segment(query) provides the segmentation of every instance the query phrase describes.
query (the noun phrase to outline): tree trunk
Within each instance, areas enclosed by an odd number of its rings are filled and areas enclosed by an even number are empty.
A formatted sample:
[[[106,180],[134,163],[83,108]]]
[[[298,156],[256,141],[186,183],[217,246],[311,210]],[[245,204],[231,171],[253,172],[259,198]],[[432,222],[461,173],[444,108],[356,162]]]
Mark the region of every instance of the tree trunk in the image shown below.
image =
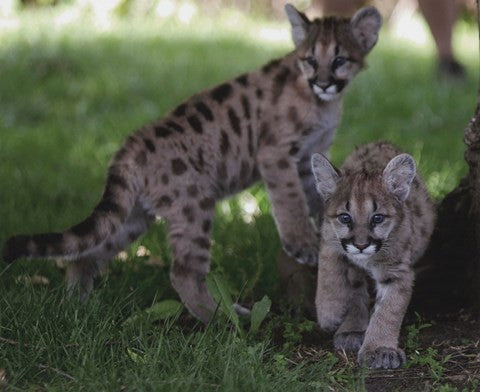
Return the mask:
[[[410,309],[431,315],[446,314],[467,308],[476,312],[480,311],[480,89],[479,89],[475,113],[464,132],[464,140],[466,147],[464,157],[469,169],[468,173],[454,190],[447,195],[438,205],[436,226],[426,253],[416,264],[416,282]],[[281,292],[297,309],[301,309],[309,315],[312,311],[312,301],[305,301],[301,299],[311,295],[312,289],[311,285],[315,285],[315,280],[311,276],[315,274],[315,270],[298,264],[282,252],[278,259]],[[477,14],[480,37],[480,0],[477,0]]]

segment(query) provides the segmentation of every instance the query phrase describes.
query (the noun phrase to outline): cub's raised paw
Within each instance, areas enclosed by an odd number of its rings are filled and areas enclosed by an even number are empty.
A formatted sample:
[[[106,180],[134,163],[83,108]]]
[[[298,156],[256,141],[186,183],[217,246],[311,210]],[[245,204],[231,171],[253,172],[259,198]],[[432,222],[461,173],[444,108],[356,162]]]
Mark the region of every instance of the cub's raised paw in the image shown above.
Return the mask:
[[[363,342],[364,338],[364,332],[352,331],[350,332],[345,332],[339,333],[334,335],[334,345],[335,349],[348,352],[353,352],[355,353],[359,351]]]
[[[395,369],[405,364],[406,360],[406,356],[403,350],[398,348],[378,347],[377,349],[371,350],[360,351],[358,355],[358,363],[362,366],[367,367],[371,369]]]
[[[306,244],[304,245],[300,244],[295,246],[295,245],[285,242],[284,241],[283,246],[284,251],[290,256],[294,258],[301,264],[306,264],[310,266],[314,266],[317,265],[318,257],[318,245],[312,245]]]

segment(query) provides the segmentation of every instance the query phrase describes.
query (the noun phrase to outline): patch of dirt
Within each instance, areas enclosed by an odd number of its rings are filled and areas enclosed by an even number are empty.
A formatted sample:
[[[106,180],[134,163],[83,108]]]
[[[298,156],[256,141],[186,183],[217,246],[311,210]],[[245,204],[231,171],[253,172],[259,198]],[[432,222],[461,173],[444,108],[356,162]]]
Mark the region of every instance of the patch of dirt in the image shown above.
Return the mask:
[[[414,323],[413,325],[432,324],[423,328],[417,333],[417,341],[411,351],[406,353],[409,361],[405,367],[394,370],[365,371],[365,384],[367,392],[404,391],[426,391],[435,390],[438,386],[447,384],[460,390],[473,391],[480,391],[480,320],[460,311],[460,314],[445,316],[441,318]],[[332,338],[325,340],[325,334],[316,332],[312,335],[305,336],[302,345],[296,353],[295,362],[319,360],[324,356],[325,350],[333,351]],[[342,368],[346,366],[354,369],[360,378],[362,374],[356,362],[356,355],[347,355],[342,352],[337,352],[338,362],[335,367]],[[409,324],[403,326],[400,342],[400,347],[405,348],[406,344]]]

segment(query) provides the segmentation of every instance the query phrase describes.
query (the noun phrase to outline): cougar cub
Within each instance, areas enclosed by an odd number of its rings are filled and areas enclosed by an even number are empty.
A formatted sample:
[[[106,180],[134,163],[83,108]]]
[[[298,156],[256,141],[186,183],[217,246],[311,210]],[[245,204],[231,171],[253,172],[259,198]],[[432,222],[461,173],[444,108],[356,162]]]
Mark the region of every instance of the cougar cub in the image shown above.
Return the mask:
[[[358,352],[358,362],[372,368],[396,368],[405,363],[405,353],[398,346],[398,339],[402,321],[410,300],[414,278],[413,265],[424,252],[434,227],[435,211],[422,181],[416,172],[416,166],[412,156],[402,153],[391,144],[379,142],[366,145],[356,150],[345,162],[340,171],[336,170],[324,156],[315,153],[312,158],[312,167],[317,189],[326,203],[320,248],[316,302],[318,322],[323,329],[335,331],[334,344],[337,349]],[[366,279],[367,274],[373,279],[376,289],[375,307],[369,318],[369,298]]]

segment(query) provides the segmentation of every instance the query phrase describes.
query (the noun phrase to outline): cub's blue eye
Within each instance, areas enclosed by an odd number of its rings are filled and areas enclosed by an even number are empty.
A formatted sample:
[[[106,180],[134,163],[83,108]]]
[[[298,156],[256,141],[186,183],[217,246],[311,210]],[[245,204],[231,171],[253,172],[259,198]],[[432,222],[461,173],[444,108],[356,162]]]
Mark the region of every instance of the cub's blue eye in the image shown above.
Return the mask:
[[[348,224],[352,222],[352,219],[350,215],[346,213],[343,213],[338,216],[338,218],[339,222],[343,224]]]
[[[332,69],[335,69],[345,64],[347,60],[346,58],[341,56],[338,56],[333,60],[332,65]]]
[[[311,67],[315,68],[319,65],[318,64],[316,60],[313,56],[308,56],[310,57],[306,57],[305,60]]]
[[[378,224],[382,223],[385,219],[385,216],[382,214],[375,214],[372,218],[371,220],[372,224]]]

